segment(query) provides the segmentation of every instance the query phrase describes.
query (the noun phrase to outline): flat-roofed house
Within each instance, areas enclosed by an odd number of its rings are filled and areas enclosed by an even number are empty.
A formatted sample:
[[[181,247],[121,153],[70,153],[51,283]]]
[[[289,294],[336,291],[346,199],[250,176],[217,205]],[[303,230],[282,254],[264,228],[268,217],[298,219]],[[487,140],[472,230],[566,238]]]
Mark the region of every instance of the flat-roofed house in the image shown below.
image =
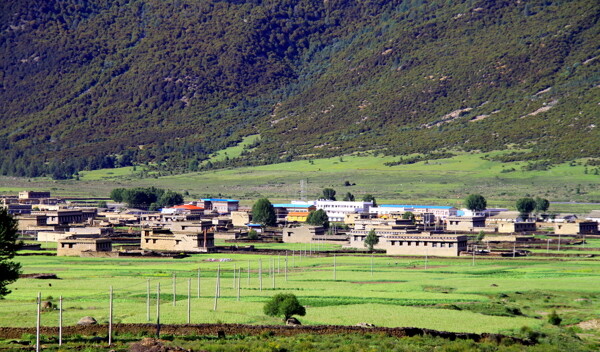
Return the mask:
[[[554,223],[554,233],[563,235],[582,235],[586,234],[591,235],[598,235],[598,222],[594,221],[579,221],[571,223]]]
[[[432,233],[420,233],[418,234],[388,235],[383,238],[383,243],[380,247],[386,249],[387,255],[417,255],[440,256],[458,256],[461,251],[467,251],[467,245],[468,237],[463,235],[459,235]]]
[[[290,212],[295,213],[309,213],[316,210],[316,206],[309,204],[301,204],[287,203],[285,204],[273,204],[274,209],[277,221],[279,222],[283,222],[287,221],[287,217]]]
[[[287,214],[286,221],[289,222],[306,222],[307,220],[307,218],[310,213],[308,212],[290,212]]]
[[[284,227],[282,234],[282,239],[284,243],[308,243],[316,241],[325,234],[324,228],[320,226],[303,225],[301,226],[288,226]]]
[[[482,230],[486,225],[484,216],[451,216],[446,219],[447,224],[446,227],[447,231],[455,231],[474,232]]]
[[[214,249],[214,232],[212,229],[212,222],[209,220],[196,223],[173,223],[170,229],[143,229],[141,232],[141,248],[147,250],[177,251],[180,252],[208,252]]]
[[[239,200],[230,199],[210,198],[201,199],[203,206],[202,206],[205,210],[212,211],[222,214],[227,214],[238,210],[239,206]]]
[[[110,239],[100,238],[78,238],[73,236],[58,240],[57,251],[57,256],[81,256],[82,252],[90,251],[97,252],[112,252],[112,242]]]

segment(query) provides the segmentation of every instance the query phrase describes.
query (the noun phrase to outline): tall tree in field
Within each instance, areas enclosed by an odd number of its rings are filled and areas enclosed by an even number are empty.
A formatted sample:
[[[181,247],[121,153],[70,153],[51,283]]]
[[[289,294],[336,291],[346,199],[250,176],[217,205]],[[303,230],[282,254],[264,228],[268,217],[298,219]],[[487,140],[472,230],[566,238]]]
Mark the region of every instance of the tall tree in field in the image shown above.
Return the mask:
[[[20,272],[21,264],[8,260],[13,258],[16,252],[20,247],[22,243],[17,241],[18,237],[17,222],[8,212],[7,208],[1,208],[0,211],[0,299],[11,292],[6,286],[17,280]]]
[[[543,213],[547,211],[550,205],[550,201],[549,203],[548,199],[543,199],[539,197],[538,196],[535,200],[536,206],[535,204],[535,208],[536,212]]]
[[[535,209],[536,205],[536,204],[535,200],[529,197],[525,197],[518,200],[517,199],[516,206],[517,210],[525,217],[529,217],[529,214]]]
[[[267,198],[261,198],[253,205],[252,210],[252,214],[253,222],[261,224],[267,226],[272,226],[276,224],[276,217],[273,205]]]
[[[306,222],[311,225],[320,226],[324,226],[322,227],[327,228],[329,225],[328,215],[326,213],[323,209],[320,209],[309,213],[308,217]]]
[[[305,307],[300,304],[296,296],[292,294],[279,293],[272,297],[265,305],[263,309],[264,313],[269,316],[283,316],[283,320],[285,321],[294,315],[298,315],[303,316],[306,314]]]
[[[470,210],[474,212],[480,212],[486,209],[487,205],[487,201],[486,200],[482,195],[478,194],[471,194],[466,198],[465,203],[465,207]]]
[[[367,247],[369,251],[373,251],[375,245],[379,243],[379,239],[374,229],[371,229],[365,239],[364,242],[365,247]]]
[[[335,201],[336,200],[335,195],[336,195],[336,191],[334,189],[330,188],[326,188],[322,190],[323,195],[323,199],[327,200],[331,200]]]

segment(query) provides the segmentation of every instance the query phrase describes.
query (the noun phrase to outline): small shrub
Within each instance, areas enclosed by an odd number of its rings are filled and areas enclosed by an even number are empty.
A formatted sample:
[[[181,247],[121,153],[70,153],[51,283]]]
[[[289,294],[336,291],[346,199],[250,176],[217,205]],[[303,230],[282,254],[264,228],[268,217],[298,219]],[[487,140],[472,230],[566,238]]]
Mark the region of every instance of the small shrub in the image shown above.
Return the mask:
[[[553,325],[558,326],[561,324],[562,320],[562,318],[560,318],[556,312],[557,311],[553,311],[548,317],[548,322]]]

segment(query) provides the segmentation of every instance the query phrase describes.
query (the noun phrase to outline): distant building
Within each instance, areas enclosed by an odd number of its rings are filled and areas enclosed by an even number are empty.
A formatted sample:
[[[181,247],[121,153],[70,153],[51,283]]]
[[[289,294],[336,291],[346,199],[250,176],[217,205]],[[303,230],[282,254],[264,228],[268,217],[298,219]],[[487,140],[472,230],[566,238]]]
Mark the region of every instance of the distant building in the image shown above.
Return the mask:
[[[239,206],[239,200],[229,199],[225,199],[208,198],[204,199],[201,199],[203,206],[204,210],[217,212],[221,214],[225,214],[233,212],[238,210]]]
[[[202,207],[197,206],[189,204],[183,204],[185,205],[180,205],[168,208],[165,208],[161,209],[161,214],[203,214],[204,212],[204,208]]]
[[[251,216],[249,212],[243,211],[235,211],[231,212],[231,217],[233,226],[238,227],[246,226],[251,220]]]
[[[273,204],[274,209],[277,221],[282,223],[286,221],[289,213],[309,213],[316,210],[315,206],[311,204],[296,204],[293,203],[289,204]]]
[[[594,221],[577,221],[579,222],[567,223],[554,223],[554,234],[571,235],[582,235],[586,234],[591,235],[598,235],[598,222]]]
[[[523,222],[499,221],[494,223],[498,233],[519,233],[536,232],[536,222]]]
[[[52,193],[48,192],[26,191],[22,191],[20,192],[19,193],[19,199],[33,199],[46,198],[50,198]]]
[[[68,237],[63,239],[58,240],[57,251],[57,256],[81,256],[82,252],[90,251],[99,252],[112,252],[112,242],[110,239],[96,238],[86,238]]]
[[[309,243],[314,241],[318,241],[318,237],[323,237],[325,231],[323,227],[319,226],[304,225],[302,226],[288,226],[283,229],[282,237],[283,243]]]
[[[375,213],[379,216],[392,214],[397,213],[411,212],[417,214],[432,213],[436,218],[444,220],[448,217],[452,216],[456,216],[458,209],[454,207],[450,206],[419,205],[396,205],[386,204],[371,208],[371,212]]]
[[[383,245],[379,247],[386,249],[387,255],[408,255],[451,256],[459,256],[460,252],[467,250],[467,245],[468,237],[463,235],[435,234],[419,233],[421,234],[391,235],[383,237]]]
[[[186,252],[210,252],[214,247],[214,233],[211,228],[212,226],[212,221],[203,221],[199,223],[191,223],[185,224],[173,223],[171,229],[143,229],[141,232],[141,248],[147,250],[156,250]]]
[[[319,200],[306,202],[300,201],[292,201],[292,205],[299,206],[314,206],[316,210],[323,209],[326,213],[330,222],[344,222],[347,214],[362,213],[368,213],[373,203],[369,202],[358,201],[354,202],[350,201],[343,201],[323,200]]]
[[[446,230],[449,231],[455,231],[474,232],[482,230],[486,225],[484,216],[451,216],[446,219],[447,223]]]
[[[287,214],[286,221],[289,222],[306,222],[309,214],[311,214],[307,212],[290,212]]]

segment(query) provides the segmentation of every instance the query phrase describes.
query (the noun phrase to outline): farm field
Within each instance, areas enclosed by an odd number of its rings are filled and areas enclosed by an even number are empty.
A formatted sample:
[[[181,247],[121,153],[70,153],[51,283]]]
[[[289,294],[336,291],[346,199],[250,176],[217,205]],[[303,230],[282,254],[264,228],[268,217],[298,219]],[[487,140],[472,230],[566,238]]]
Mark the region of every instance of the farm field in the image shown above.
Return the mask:
[[[489,207],[514,207],[515,200],[526,195],[545,197],[553,201],[591,203],[600,202],[600,176],[586,171],[585,160],[575,163],[565,163],[543,171],[522,171],[523,162],[501,163],[482,159],[484,154],[457,153],[455,157],[407,165],[385,166],[384,163],[396,161],[398,157],[380,156],[346,156],[338,158],[307,160],[261,166],[219,170],[157,177],[139,178],[132,168],[110,169],[82,172],[79,180],[54,181],[46,178],[30,179],[0,177],[0,193],[15,193],[23,189],[48,190],[59,196],[80,197],[106,197],[114,187],[154,186],[189,193],[189,199],[207,196],[230,197],[242,200],[242,204],[250,205],[259,197],[268,197],[274,202],[300,198],[300,180],[306,180],[305,196],[310,199],[318,196],[324,187],[335,188],[340,198],[347,192],[351,192],[358,198],[365,194],[373,194],[380,203],[425,203],[460,206],[469,193],[481,193],[487,198]],[[599,208],[598,204],[551,204],[550,211],[586,214],[591,210]],[[343,186],[346,180],[357,185],[347,187]],[[231,150],[227,154],[232,154],[237,151]],[[513,169],[517,171],[505,172]]]
[[[157,284],[161,286],[161,322],[165,324],[187,323],[187,286],[190,279],[192,323],[282,324],[281,319],[265,316],[262,312],[263,303],[277,292],[293,292],[307,308],[307,316],[299,318],[305,324],[354,325],[362,321],[385,327],[409,326],[459,332],[509,332],[523,327],[538,328],[547,325],[545,316],[554,310],[563,318],[563,324],[574,324],[598,317],[600,308],[600,262],[593,260],[541,260],[533,258],[505,260],[476,260],[474,267],[470,258],[422,260],[379,256],[337,256],[334,261],[333,257],[304,257],[290,251],[288,257],[288,277],[285,281],[285,256],[206,254],[179,259],[131,258],[95,258],[19,256],[25,274],[38,273],[54,273],[61,279],[45,280],[22,278],[9,287],[14,291],[0,302],[0,326],[22,327],[33,326],[35,322],[35,297],[40,291],[43,299],[56,303],[60,295],[64,298],[64,323],[72,326],[83,316],[94,316],[101,324],[108,321],[108,294],[110,285],[114,291],[114,315],[116,323],[147,323],[146,296],[148,283],[151,289],[151,321],[155,321]],[[51,310],[42,313],[42,325],[57,326],[59,312]],[[221,296],[214,311],[216,275],[218,266],[221,270]],[[241,269],[239,302],[233,279],[233,268]],[[173,274],[176,282],[176,305],[173,305]],[[259,280],[259,259],[262,263],[262,291]],[[198,298],[197,276],[200,267],[200,298]],[[270,268],[275,268],[275,276],[269,275]]]

